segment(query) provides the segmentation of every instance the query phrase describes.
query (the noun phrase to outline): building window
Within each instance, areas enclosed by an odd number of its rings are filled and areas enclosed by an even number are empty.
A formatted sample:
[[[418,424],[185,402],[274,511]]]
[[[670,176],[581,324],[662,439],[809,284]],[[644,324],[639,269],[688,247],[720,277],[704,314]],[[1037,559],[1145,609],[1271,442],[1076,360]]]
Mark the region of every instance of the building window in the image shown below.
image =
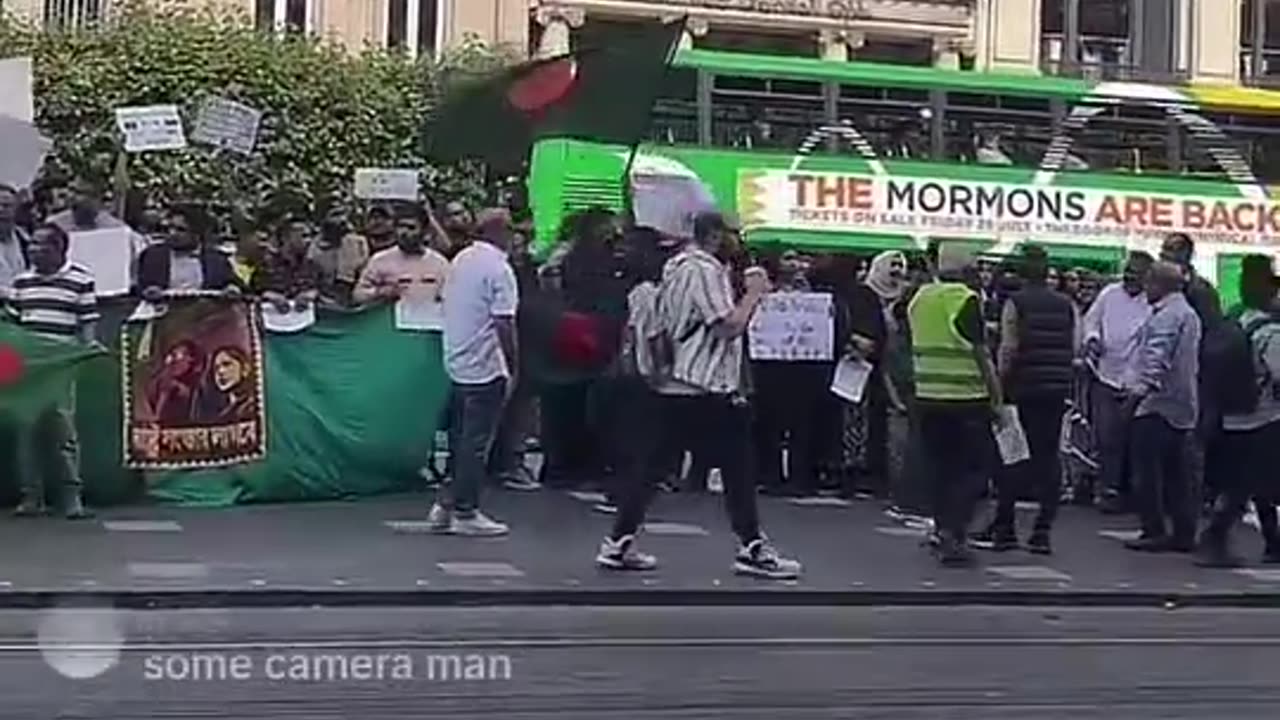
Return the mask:
[[[44,0],[44,18],[47,26],[57,28],[75,28],[104,20],[107,0]]]
[[[310,28],[315,0],[255,0],[254,23],[259,29],[282,30],[293,32],[307,32]]]
[[[405,50],[412,55],[433,55],[438,49],[441,27],[440,0],[390,0],[387,19],[387,47],[393,49]]]
[[[439,0],[416,0],[419,4],[418,50],[422,55],[433,56],[439,50],[440,18]]]

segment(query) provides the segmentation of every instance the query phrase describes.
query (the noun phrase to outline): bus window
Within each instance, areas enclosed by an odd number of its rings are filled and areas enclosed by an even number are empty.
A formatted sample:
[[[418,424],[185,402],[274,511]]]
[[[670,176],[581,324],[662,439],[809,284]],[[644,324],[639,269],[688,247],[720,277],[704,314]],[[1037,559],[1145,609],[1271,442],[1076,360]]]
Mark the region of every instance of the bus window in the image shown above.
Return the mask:
[[[690,68],[672,67],[667,74],[654,106],[650,137],[655,142],[670,144],[695,144],[698,140],[697,87],[697,71]]]
[[[838,106],[838,118],[853,124],[880,157],[929,159],[929,118],[920,111],[930,107],[929,92],[895,88],[874,88],[862,86],[841,85]]]
[[[998,165],[1036,166],[1052,138],[1053,130],[1052,112],[1048,100],[1037,98],[1022,98],[951,92],[946,97],[946,143],[948,160]]]
[[[811,132],[824,124],[824,102],[821,82],[780,79],[761,80],[753,78],[716,76],[712,96],[712,133],[714,145],[744,149],[794,150],[799,148]]]

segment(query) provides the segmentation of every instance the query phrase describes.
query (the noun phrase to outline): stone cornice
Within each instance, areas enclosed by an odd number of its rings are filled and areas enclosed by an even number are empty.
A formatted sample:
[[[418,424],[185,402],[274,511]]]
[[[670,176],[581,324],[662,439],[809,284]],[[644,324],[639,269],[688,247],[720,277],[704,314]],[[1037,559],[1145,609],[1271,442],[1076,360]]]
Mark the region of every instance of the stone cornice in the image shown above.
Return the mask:
[[[900,36],[935,36],[970,37],[973,29],[974,0],[557,0],[546,2],[535,1],[538,13],[549,8],[576,9],[595,14],[652,17],[670,17],[686,12],[690,17],[716,25],[750,26],[761,25],[799,30],[849,30],[879,35]]]

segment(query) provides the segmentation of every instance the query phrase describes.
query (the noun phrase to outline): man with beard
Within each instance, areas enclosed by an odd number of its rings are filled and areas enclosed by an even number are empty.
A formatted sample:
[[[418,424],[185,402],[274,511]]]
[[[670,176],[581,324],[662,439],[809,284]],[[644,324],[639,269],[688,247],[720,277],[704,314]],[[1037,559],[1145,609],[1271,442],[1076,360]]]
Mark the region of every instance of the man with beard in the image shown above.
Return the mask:
[[[162,300],[166,292],[181,291],[220,291],[237,297],[240,293],[239,281],[229,258],[223,253],[204,244],[207,219],[202,211],[192,205],[178,205],[171,210],[166,219],[166,236],[163,243],[150,246],[139,256],[136,287],[141,289],[142,297],[152,303]]]
[[[352,295],[361,273],[370,256],[369,245],[365,238],[351,231],[347,218],[347,209],[336,205],[326,213],[317,242],[310,245],[307,250],[307,256],[319,271],[318,288],[322,301],[346,307],[352,303]]]
[[[430,292],[438,298],[443,296],[444,283],[448,274],[448,261],[444,256],[427,246],[426,229],[428,222],[427,211],[421,205],[405,211],[395,222],[395,245],[374,254],[367,264],[353,293],[354,302],[364,304],[380,301],[395,302],[408,293],[417,292]]]

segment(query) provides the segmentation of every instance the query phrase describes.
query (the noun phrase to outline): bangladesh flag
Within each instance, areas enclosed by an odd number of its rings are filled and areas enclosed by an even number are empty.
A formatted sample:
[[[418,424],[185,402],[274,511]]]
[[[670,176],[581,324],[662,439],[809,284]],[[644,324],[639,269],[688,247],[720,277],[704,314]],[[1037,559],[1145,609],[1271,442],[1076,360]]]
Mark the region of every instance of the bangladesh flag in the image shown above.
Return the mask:
[[[22,421],[28,421],[66,396],[84,363],[106,353],[102,348],[87,346],[73,340],[63,340],[35,334],[9,322],[0,322],[0,416],[15,417]]]
[[[584,48],[564,56],[528,62],[476,83],[464,86],[447,95],[426,126],[427,157],[444,162],[468,159],[482,160],[501,171],[519,169],[534,142],[547,138],[569,138],[632,146],[640,142],[649,125],[650,113],[685,24],[684,19],[669,23],[647,23],[602,47]]]

